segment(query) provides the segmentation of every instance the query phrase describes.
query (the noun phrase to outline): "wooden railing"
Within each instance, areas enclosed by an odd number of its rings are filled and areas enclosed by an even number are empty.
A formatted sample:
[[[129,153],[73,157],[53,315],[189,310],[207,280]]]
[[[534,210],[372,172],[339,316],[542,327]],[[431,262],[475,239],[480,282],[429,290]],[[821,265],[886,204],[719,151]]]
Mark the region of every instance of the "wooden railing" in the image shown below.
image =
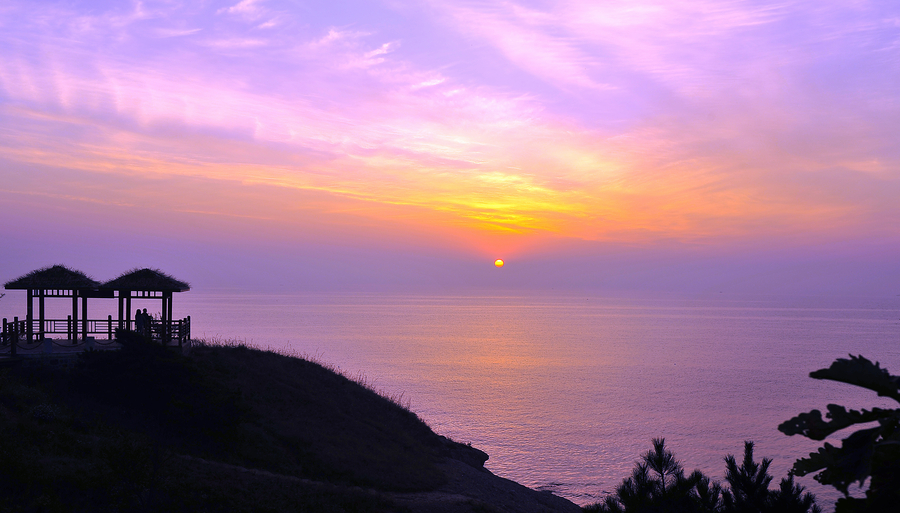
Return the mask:
[[[88,337],[94,339],[96,335],[102,336],[110,343],[114,342],[117,328],[136,330],[135,320],[118,320],[109,316],[105,319],[78,319],[73,321],[70,315],[67,319],[34,319],[30,321],[17,318],[10,322],[4,317],[0,337],[0,352],[9,352],[15,356],[17,347],[25,348],[30,343],[38,342],[49,335],[66,335],[65,341],[55,340],[57,344],[79,345],[84,343]],[[190,339],[191,320],[189,316],[185,318],[166,322],[151,319],[145,334],[152,340],[167,344],[174,342],[181,346]]]

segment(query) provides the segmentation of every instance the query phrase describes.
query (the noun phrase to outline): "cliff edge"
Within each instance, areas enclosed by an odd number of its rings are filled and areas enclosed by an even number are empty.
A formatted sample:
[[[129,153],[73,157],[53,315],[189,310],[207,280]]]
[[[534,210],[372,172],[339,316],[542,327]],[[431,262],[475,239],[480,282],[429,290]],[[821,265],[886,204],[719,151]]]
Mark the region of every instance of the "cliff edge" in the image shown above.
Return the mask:
[[[546,492],[535,491],[490,473],[483,466],[488,457],[484,452],[436,434],[412,412],[362,385],[315,362],[238,345],[222,346],[196,344],[186,356],[127,333],[120,333],[121,351],[87,352],[73,370],[11,368],[0,370],[0,501],[5,511],[302,511],[509,512],[536,513],[581,511],[575,504]]]

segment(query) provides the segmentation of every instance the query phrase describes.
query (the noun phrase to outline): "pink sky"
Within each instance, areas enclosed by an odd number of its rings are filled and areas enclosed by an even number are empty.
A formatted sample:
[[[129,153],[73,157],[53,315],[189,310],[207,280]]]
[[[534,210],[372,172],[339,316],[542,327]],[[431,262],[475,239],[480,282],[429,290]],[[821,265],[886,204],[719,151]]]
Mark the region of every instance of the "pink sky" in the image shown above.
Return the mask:
[[[0,219],[2,282],[44,265],[64,263],[104,280],[135,266],[158,267],[199,287],[295,291],[496,288],[556,288],[900,294],[900,143],[900,7],[888,2],[594,1],[385,1],[57,2],[9,0],[0,5]],[[503,270],[492,267],[495,257],[508,261]]]

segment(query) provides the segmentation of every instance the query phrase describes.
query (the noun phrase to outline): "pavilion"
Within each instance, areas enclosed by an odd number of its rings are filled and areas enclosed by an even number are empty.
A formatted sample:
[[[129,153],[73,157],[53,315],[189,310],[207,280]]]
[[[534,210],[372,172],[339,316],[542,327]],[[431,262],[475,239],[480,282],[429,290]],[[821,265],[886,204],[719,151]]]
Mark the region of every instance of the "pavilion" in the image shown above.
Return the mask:
[[[87,322],[87,297],[96,297],[97,287],[101,284],[83,273],[61,265],[54,266],[35,270],[19,278],[6,283],[5,290],[27,290],[27,305],[25,331],[28,341],[32,341],[35,335],[34,312],[34,299],[38,299],[39,322],[37,326],[37,334],[39,339],[43,339],[46,332],[56,332],[56,328],[45,323],[45,298],[72,298],[72,314],[67,326],[67,334],[71,340],[78,340],[78,322],[79,318],[78,299],[82,298],[81,305],[82,332],[86,338],[88,329]]]
[[[21,321],[17,318],[10,324],[5,318],[1,340],[5,342],[24,333],[27,341],[44,340],[47,334],[65,333],[74,346],[80,340],[87,341],[90,334],[105,334],[112,341],[115,328],[130,329],[134,327],[131,312],[131,299],[159,299],[161,303],[161,319],[154,321],[151,337],[166,344],[175,339],[181,345],[190,338],[190,317],[174,321],[172,313],[172,293],[190,290],[189,285],[158,270],[144,268],[129,271],[114,279],[101,284],[81,272],[62,265],[56,265],[33,271],[5,284],[6,290],[27,290],[26,320]],[[115,325],[112,316],[101,320],[90,320],[88,316],[88,298],[117,298],[119,303],[118,318]],[[45,298],[72,298],[72,313],[68,319],[45,319]],[[34,314],[35,298],[38,303],[38,319]],[[15,354],[15,344],[11,344],[11,354]],[[77,307],[81,297],[81,310]]]
[[[164,341],[170,340],[172,336],[172,300],[174,292],[184,292],[190,290],[190,286],[185,282],[178,280],[158,270],[144,268],[129,271],[114,279],[99,285],[99,291],[114,294],[118,299],[118,317],[120,327],[130,326],[132,321],[131,314],[131,302],[133,298],[157,298],[161,300],[161,322],[164,332],[159,334]]]

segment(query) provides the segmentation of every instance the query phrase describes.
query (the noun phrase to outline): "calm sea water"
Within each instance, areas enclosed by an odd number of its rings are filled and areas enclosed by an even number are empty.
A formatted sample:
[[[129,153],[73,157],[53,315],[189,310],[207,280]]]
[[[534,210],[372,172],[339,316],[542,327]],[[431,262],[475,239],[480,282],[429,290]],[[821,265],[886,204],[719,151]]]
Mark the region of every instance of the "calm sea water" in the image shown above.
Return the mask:
[[[486,465],[492,472],[534,488],[548,489],[581,505],[599,500],[630,474],[636,460],[650,448],[652,437],[662,437],[689,471],[697,468],[716,479],[723,479],[725,454],[741,455],[745,439],[755,441],[757,458],[770,457],[776,484],[795,460],[820,446],[802,437],[787,437],[776,430],[777,424],[797,414],[832,402],[852,407],[893,406],[852,386],[810,379],[808,374],[849,353],[865,355],[900,375],[900,298],[772,298],[650,299],[561,296],[466,297],[329,295],[309,296],[214,294],[192,291],[175,298],[175,317],[192,315],[194,337],[235,341],[317,359],[408,405],[437,432],[479,448],[491,455]],[[838,494],[808,478],[799,480],[830,507]],[[157,303],[147,302],[148,311],[158,310]]]

